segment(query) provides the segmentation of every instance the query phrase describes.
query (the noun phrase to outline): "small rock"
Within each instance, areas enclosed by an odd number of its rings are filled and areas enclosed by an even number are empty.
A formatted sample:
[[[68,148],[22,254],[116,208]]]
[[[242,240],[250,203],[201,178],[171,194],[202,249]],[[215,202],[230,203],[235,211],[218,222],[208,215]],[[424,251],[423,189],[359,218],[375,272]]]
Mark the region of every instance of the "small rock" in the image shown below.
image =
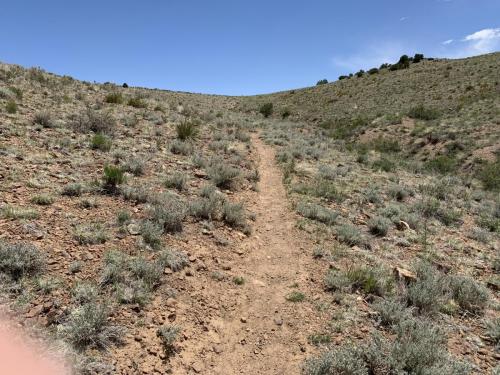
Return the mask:
[[[275,317],[274,319],[274,323],[279,326],[281,326],[283,323],[283,321],[281,317]]]
[[[199,363],[200,362],[196,362],[194,363],[193,363],[191,367],[192,367],[193,370],[197,373],[202,373],[200,372],[204,371],[204,367],[203,364]]]
[[[175,307],[177,305],[177,301],[173,298],[168,298],[166,301],[166,305],[169,307]]]
[[[128,232],[132,235],[136,235],[140,234],[140,228],[138,224],[134,223],[130,223],[127,227]]]
[[[245,317],[240,317],[240,321],[243,323],[246,323],[247,322],[247,318]]]

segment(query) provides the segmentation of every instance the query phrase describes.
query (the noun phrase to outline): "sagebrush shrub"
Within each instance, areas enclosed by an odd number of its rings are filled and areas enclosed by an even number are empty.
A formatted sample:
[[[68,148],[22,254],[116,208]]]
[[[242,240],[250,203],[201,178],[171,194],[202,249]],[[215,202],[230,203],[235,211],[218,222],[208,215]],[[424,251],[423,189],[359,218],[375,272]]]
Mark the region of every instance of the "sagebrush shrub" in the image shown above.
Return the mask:
[[[167,188],[174,188],[179,191],[183,191],[187,189],[187,186],[188,178],[186,174],[180,172],[176,172],[166,178],[164,183]]]
[[[138,97],[133,97],[128,100],[127,104],[135,108],[147,108],[147,104],[142,98]]]
[[[173,154],[188,155],[192,154],[193,152],[193,147],[191,143],[185,142],[178,140],[174,140],[170,145],[170,150]]]
[[[222,217],[224,221],[230,226],[235,228],[244,229],[246,226],[246,217],[244,208],[241,203],[236,203],[224,202],[222,209]]]
[[[120,342],[125,332],[124,328],[112,325],[108,319],[109,311],[105,306],[92,302],[78,307],[73,310],[70,315],[67,322],[60,326],[59,331],[60,335],[78,350],[82,350],[88,347],[101,349],[105,349],[115,342]]]
[[[75,196],[79,196],[82,194],[83,190],[83,188],[81,184],[77,183],[70,183],[64,187],[61,193],[62,195],[74,197]]]
[[[371,233],[377,236],[381,236],[382,237],[386,235],[387,235],[390,225],[392,224],[390,220],[384,217],[380,216],[375,216],[368,221],[368,226]]]
[[[180,328],[176,326],[165,325],[157,329],[157,335],[160,339],[165,353],[167,357],[171,356],[174,352],[174,345],[180,331]]]
[[[437,109],[426,107],[422,104],[421,104],[411,108],[408,112],[408,116],[415,119],[428,120],[432,120],[436,119],[440,117],[440,113]]]
[[[140,227],[140,233],[144,242],[148,245],[153,249],[156,250],[160,249],[162,245],[162,239],[163,229],[160,225],[149,220],[142,220]]]
[[[300,202],[297,206],[296,211],[301,215],[307,218],[330,225],[335,223],[339,215],[338,213],[334,211],[319,205]]]
[[[106,95],[105,100],[104,100],[106,103],[119,104],[123,103],[124,99],[122,94],[118,92],[114,92]]]
[[[181,270],[189,264],[188,256],[184,253],[171,249],[167,249],[159,252],[158,262],[164,267],[169,267],[172,271],[176,272]]]
[[[496,191],[500,191],[500,157],[497,157],[496,161],[485,164],[479,172],[478,176],[486,190]]]
[[[151,197],[149,190],[145,187],[141,186],[123,186],[120,190],[122,195],[125,200],[130,201],[137,203],[145,203],[149,201]]]
[[[38,112],[34,115],[33,122],[35,124],[36,124],[40,125],[45,128],[52,128],[55,126],[51,113],[45,110],[43,111]]]
[[[97,150],[104,151],[108,152],[111,148],[112,142],[106,135],[100,133],[96,133],[92,138],[90,144],[92,149]]]
[[[6,275],[10,278],[15,281],[27,276],[29,277],[38,275],[45,267],[45,255],[34,245],[20,242],[18,243],[8,243],[0,240],[0,272]]]
[[[349,224],[343,224],[336,227],[336,232],[337,240],[350,246],[361,245],[365,245],[366,241],[363,235],[356,226]]]
[[[273,113],[273,103],[265,103],[260,107],[259,111],[263,116],[267,118],[268,117]]]
[[[220,188],[229,189],[233,187],[237,178],[240,176],[240,170],[226,164],[222,161],[214,161],[210,166],[207,171],[209,177],[216,186]]]
[[[489,294],[486,288],[472,279],[464,276],[450,276],[448,279],[453,299],[457,302],[461,309],[465,311],[477,314],[482,312],[485,308],[489,299]]]
[[[101,112],[88,108],[76,116],[73,121],[72,124],[73,129],[79,132],[86,133],[90,131],[97,133],[107,134],[108,135],[113,133],[116,126],[116,122],[111,113],[107,112]]]
[[[183,226],[182,223],[187,213],[187,208],[184,202],[172,195],[166,195],[159,198],[157,202],[153,203],[149,210],[149,215],[153,221],[163,227],[165,231],[173,233],[182,231]]]
[[[108,239],[108,235],[106,229],[102,224],[98,223],[94,223],[87,225],[83,225],[77,226],[74,233],[74,237],[78,242],[79,244],[83,245],[104,244]]]

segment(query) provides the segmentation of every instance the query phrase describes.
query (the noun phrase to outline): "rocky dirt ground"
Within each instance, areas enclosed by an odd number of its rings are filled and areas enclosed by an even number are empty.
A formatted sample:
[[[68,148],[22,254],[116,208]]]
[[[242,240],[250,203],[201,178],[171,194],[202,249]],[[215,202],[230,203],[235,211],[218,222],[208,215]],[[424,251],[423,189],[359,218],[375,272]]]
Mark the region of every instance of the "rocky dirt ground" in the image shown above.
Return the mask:
[[[498,190],[484,187],[474,174],[450,176],[419,168],[400,152],[415,145],[404,136],[437,122],[403,117],[382,131],[377,120],[352,143],[332,136],[333,128],[261,115],[258,107],[248,110],[259,98],[232,98],[93,84],[4,64],[0,68],[0,277],[5,305],[20,325],[41,329],[52,344],[67,353],[77,372],[92,374],[274,374],[401,373],[418,374],[491,373],[498,363],[499,285]],[[496,146],[486,142],[475,154],[494,164]],[[431,137],[423,136],[431,158],[440,154]],[[420,273],[419,260],[432,267]],[[467,371],[453,360],[468,361]],[[402,341],[401,328],[412,340]],[[380,336],[380,347],[372,346]]]

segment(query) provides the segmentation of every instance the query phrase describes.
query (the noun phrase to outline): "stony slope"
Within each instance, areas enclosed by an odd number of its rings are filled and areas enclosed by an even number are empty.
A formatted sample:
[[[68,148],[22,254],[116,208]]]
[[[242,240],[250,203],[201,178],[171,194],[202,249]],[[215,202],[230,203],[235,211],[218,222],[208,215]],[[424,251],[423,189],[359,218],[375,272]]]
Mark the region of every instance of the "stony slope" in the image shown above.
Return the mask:
[[[345,365],[361,373],[385,374],[396,371],[442,373],[489,373],[498,362],[499,286],[498,107],[498,54],[456,61],[424,61],[399,71],[382,71],[377,74],[301,90],[256,97],[224,97],[94,84],[6,64],[0,65],[0,279],[6,303],[24,325],[42,327],[51,339],[65,343],[80,373],[253,373],[263,374],[340,372]],[[274,114],[267,119],[258,113],[261,104],[274,104]],[[285,108],[292,114],[286,120],[280,117]]]

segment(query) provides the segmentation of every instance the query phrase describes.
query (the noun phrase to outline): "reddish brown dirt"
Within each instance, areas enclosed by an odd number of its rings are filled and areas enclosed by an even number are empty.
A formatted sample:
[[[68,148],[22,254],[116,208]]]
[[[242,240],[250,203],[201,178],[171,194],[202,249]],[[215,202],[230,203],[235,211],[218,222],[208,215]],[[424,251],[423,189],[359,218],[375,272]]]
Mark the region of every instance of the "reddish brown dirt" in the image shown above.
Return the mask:
[[[274,151],[254,135],[254,143],[259,159],[260,182],[258,194],[249,207],[256,215],[253,234],[242,242],[236,251],[243,255],[231,264],[231,273],[244,276],[245,284],[235,288],[205,288],[205,299],[219,301],[218,312],[209,314],[205,333],[189,339],[184,342],[182,351],[174,361],[174,373],[235,374],[296,374],[300,372],[301,364],[312,348],[307,344],[307,337],[321,326],[320,313],[314,308],[313,301],[321,291],[321,282],[312,280],[311,275],[315,266],[311,254],[311,247],[295,227],[296,217],[289,206],[280,171],[275,164]],[[305,293],[305,301],[292,303],[286,297],[292,290]]]

